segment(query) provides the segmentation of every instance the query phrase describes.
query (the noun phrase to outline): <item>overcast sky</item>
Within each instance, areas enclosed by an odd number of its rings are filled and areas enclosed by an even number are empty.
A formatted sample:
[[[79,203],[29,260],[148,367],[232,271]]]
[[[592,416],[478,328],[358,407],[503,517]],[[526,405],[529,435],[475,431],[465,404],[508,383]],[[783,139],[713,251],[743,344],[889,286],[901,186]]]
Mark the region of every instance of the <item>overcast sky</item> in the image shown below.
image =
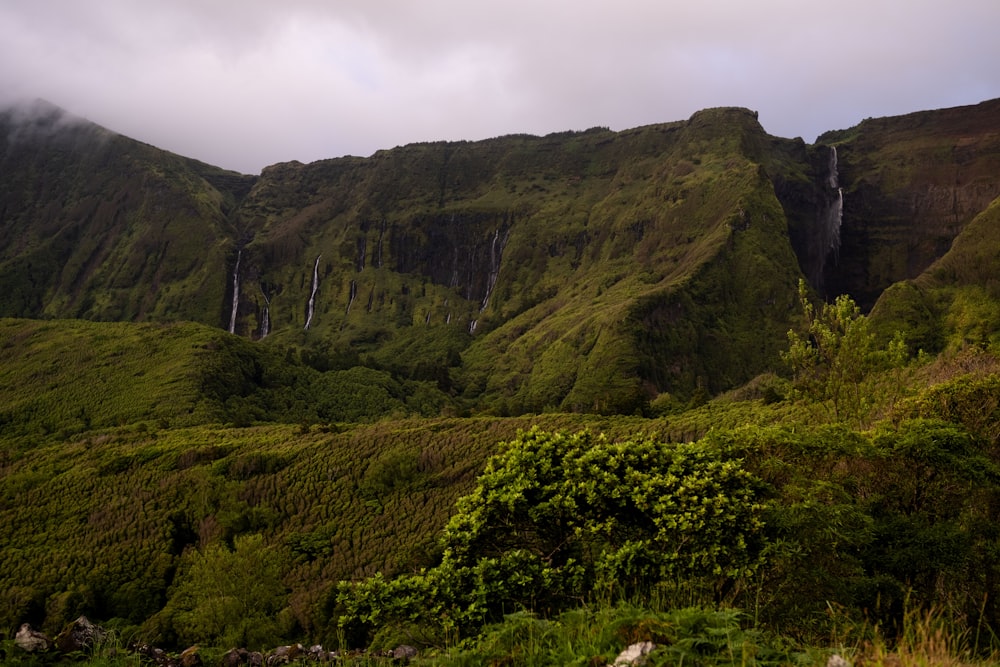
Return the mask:
[[[821,131],[850,127],[866,117],[969,104],[1000,96],[1000,0],[480,0],[0,0],[0,99],[40,97],[113,130],[175,152],[251,174],[274,162],[360,155],[416,141],[478,139],[519,132],[538,134],[603,125],[616,129],[684,119],[703,107],[743,106],[758,110],[761,123],[770,134],[813,141]]]

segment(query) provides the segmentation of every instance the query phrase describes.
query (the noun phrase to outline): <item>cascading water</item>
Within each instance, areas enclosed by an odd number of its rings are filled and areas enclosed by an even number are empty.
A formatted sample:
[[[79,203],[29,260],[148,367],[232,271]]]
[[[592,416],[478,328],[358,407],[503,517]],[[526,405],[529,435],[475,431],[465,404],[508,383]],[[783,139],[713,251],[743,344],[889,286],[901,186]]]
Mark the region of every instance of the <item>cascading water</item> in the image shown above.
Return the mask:
[[[827,251],[838,251],[840,246],[840,234],[843,212],[843,191],[839,184],[839,170],[837,150],[834,145],[830,148],[829,167],[827,182],[830,191],[835,193],[830,199],[827,205],[823,231],[826,242],[825,247]]]
[[[259,340],[265,338],[269,333],[270,328],[269,307],[269,299],[262,286],[261,293],[264,300],[264,305],[262,309],[261,316]]]
[[[838,156],[836,146],[831,146],[828,161],[828,169],[827,184],[830,189],[835,189],[839,188],[839,179]]]
[[[486,291],[481,303],[480,312],[485,311],[487,307],[498,278],[500,269],[502,254],[509,237],[509,231],[505,232],[501,239],[500,229],[496,229],[490,251],[490,272],[487,279]]]
[[[314,263],[311,291],[307,306],[307,315],[304,329],[309,330],[313,318],[315,306],[315,298],[318,288],[318,282],[319,278],[318,273],[318,269],[321,255],[318,255]]]
[[[239,269],[242,251],[238,250],[236,261],[233,272],[232,283],[232,290],[233,288],[231,315],[228,332],[234,334],[235,332],[239,299]]]
[[[833,253],[835,261],[840,248],[844,201],[843,189],[839,183],[839,167],[836,147],[830,146],[829,151],[828,162],[821,203],[817,217],[816,231],[812,239],[810,255],[812,255],[810,281],[817,289],[822,289],[825,266],[828,257]]]
[[[359,273],[363,271],[365,267],[367,251],[367,237],[362,237],[358,243],[358,255],[356,263],[356,271]]]
[[[348,315],[350,313],[351,307],[357,295],[357,284],[355,280],[351,280],[350,284],[349,295],[349,301],[346,310],[345,315]]]
[[[376,267],[381,269],[382,265],[382,257],[383,239],[386,227],[386,220],[383,218],[381,222],[380,232],[378,241],[376,257]]]

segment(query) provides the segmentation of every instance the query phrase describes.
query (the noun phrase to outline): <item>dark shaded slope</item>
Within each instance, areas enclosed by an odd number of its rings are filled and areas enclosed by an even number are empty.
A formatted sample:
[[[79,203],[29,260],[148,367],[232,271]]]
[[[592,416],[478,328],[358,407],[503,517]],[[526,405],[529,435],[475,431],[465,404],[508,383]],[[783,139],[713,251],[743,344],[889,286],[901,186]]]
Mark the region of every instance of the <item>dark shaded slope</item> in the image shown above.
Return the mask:
[[[1000,195],[1000,99],[976,105],[924,112],[889,118],[869,119],[849,130],[828,133],[820,137],[818,143],[836,145],[839,154],[840,184],[844,191],[843,223],[837,261],[826,264],[823,276],[826,294],[850,293],[865,309],[870,308],[882,291],[895,282],[914,278],[947,252],[952,243],[970,221]]]

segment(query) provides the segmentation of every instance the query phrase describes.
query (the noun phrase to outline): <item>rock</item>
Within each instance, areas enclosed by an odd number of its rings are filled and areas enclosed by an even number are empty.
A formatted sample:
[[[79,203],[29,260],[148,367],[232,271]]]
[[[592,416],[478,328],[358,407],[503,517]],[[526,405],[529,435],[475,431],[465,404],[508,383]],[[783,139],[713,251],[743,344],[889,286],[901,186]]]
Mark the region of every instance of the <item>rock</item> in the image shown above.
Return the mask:
[[[647,655],[655,648],[655,643],[648,641],[633,644],[623,650],[609,667],[619,667],[631,665],[640,665],[644,663]]]
[[[69,653],[89,649],[105,638],[106,634],[103,628],[91,622],[85,616],[81,616],[66,626],[55,639],[55,643],[60,652]]]
[[[20,627],[15,637],[15,644],[23,650],[30,653],[48,651],[52,645],[52,641],[44,634],[33,629],[30,624],[24,623]]]
[[[264,657],[262,653],[257,651],[248,653],[247,664],[251,667],[263,667],[264,663]]]
[[[223,667],[237,667],[248,663],[249,657],[249,652],[244,648],[233,648],[226,652],[221,658]]]
[[[134,647],[134,652],[144,658],[158,667],[171,667],[174,661],[161,649],[145,643]]]
[[[334,651],[327,651],[320,645],[313,645],[308,649],[307,656],[309,660],[316,662],[330,662],[338,659],[338,654]]]
[[[846,659],[839,655],[834,654],[829,657],[827,663],[827,667],[850,667],[850,663]]]
[[[180,663],[181,667],[202,667],[203,663],[200,655],[198,646],[191,646],[180,653]]]
[[[397,661],[409,662],[410,659],[414,658],[417,654],[417,650],[415,647],[408,645],[401,645],[392,650],[392,658]]]
[[[274,665],[288,664],[300,657],[304,652],[304,647],[300,644],[295,645],[281,646],[276,648],[265,660],[265,664],[269,666]]]

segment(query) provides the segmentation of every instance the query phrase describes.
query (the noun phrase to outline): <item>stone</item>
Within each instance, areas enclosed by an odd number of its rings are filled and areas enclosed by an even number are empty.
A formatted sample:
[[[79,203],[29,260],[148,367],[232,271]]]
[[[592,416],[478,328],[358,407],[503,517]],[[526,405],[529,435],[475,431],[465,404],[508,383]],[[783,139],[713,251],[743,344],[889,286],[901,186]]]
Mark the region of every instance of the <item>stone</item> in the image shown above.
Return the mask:
[[[191,646],[180,653],[180,663],[181,667],[202,667],[203,663],[202,659],[200,655],[198,646]]]
[[[163,649],[146,644],[142,644],[135,649],[135,652],[146,659],[157,667],[175,667],[176,663]]]
[[[277,647],[267,657],[265,661],[266,665],[275,665],[288,664],[294,661],[306,651],[301,644],[290,645]]]
[[[827,662],[827,667],[850,667],[850,663],[846,659],[841,656],[837,654],[832,654],[829,658]]]
[[[392,657],[394,660],[407,662],[417,656],[417,650],[415,647],[408,645],[401,645],[392,650]]]
[[[91,622],[85,616],[81,616],[66,626],[55,639],[55,644],[61,652],[68,653],[87,650],[105,638],[106,634],[103,628]]]
[[[632,665],[642,665],[645,661],[647,655],[655,648],[655,644],[649,641],[645,641],[630,645],[619,654],[613,663],[608,667],[620,667]]]
[[[237,667],[248,663],[249,654],[247,650],[243,648],[233,648],[226,652],[222,657],[222,663],[223,667]]]
[[[25,651],[31,653],[48,651],[52,647],[52,642],[47,636],[40,632],[33,629],[30,624],[25,623],[20,626],[14,640],[16,645]]]

